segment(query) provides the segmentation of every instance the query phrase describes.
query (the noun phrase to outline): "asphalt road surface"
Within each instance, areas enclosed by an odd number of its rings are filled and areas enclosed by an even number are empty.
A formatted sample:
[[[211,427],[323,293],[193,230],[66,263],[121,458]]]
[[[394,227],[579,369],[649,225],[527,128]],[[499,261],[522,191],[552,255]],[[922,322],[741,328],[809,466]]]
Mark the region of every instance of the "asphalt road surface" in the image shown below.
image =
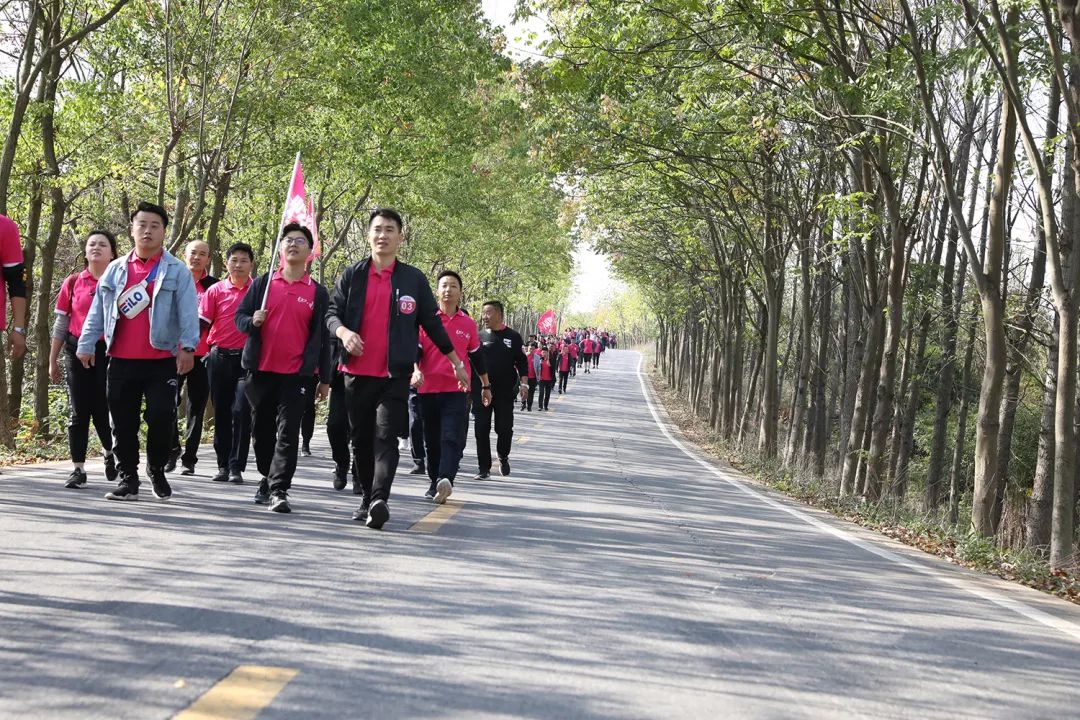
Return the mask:
[[[452,503],[438,510],[422,497],[427,481],[399,474],[386,529],[374,532],[349,519],[356,498],[332,490],[325,437],[317,433],[314,458],[301,458],[289,516],[276,515],[250,502],[255,487],[211,484],[212,452],[204,447],[196,478],[173,477],[173,500],[110,504],[98,464],[85,491],[64,490],[65,466],[5,469],[0,481],[0,718],[571,718],[1080,717],[1080,614],[1074,606],[1024,588],[970,573],[768,492],[693,452],[652,405],[640,376],[638,353],[607,352],[597,373],[572,379],[568,396],[552,398],[552,412],[518,414],[512,476],[474,482],[475,460],[470,447]]]

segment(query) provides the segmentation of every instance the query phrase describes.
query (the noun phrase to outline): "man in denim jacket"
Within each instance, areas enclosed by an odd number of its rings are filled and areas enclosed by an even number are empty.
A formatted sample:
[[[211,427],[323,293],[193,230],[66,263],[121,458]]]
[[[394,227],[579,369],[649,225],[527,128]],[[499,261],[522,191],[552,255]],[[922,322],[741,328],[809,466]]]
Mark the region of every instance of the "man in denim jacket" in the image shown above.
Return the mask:
[[[115,453],[119,470],[119,486],[104,497],[110,500],[138,500],[139,483],[139,441],[140,415],[145,397],[147,427],[147,465],[155,497],[164,500],[172,496],[163,468],[167,461],[176,420],[175,395],[178,375],[190,372],[199,338],[198,305],[192,274],[182,262],[163,249],[168,217],[163,207],[141,202],[131,217],[131,234],[136,245],[131,252],[113,261],[100,278],[94,300],[84,324],[76,356],[88,368],[95,362],[94,344],[104,334],[109,365],[107,373],[107,396],[113,423]]]

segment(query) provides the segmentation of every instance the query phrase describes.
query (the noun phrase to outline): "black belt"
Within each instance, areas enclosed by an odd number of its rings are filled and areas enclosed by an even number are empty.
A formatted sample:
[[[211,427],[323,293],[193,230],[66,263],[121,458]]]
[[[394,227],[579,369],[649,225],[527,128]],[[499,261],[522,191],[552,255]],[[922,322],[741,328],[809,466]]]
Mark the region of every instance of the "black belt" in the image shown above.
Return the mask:
[[[218,354],[230,357],[238,357],[242,355],[243,349],[231,349],[221,348],[216,346],[213,348]]]

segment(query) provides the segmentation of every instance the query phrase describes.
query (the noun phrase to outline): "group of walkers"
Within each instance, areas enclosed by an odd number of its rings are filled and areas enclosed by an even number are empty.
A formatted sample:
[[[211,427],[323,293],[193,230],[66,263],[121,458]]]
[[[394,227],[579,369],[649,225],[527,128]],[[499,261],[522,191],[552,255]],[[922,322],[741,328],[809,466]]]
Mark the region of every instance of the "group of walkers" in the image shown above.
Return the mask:
[[[291,512],[288,496],[300,454],[309,455],[316,401],[330,397],[326,429],[335,466],[333,488],[344,491],[350,481],[361,501],[352,518],[379,529],[390,519],[389,499],[399,460],[399,438],[412,435],[413,473],[429,476],[427,497],[441,504],[452,494],[465,446],[470,411],[474,419],[479,480],[491,477],[490,434],[494,423],[500,474],[508,476],[515,406],[530,410],[539,387],[539,410],[547,410],[553,385],[563,394],[580,364],[587,373],[616,338],[595,329],[572,329],[557,337],[531,337],[527,348],[519,334],[505,325],[503,304],[493,300],[482,305],[482,327],[460,307],[464,287],[461,275],[449,269],[439,274],[435,293],[422,271],[396,259],[404,238],[402,216],[388,207],[371,211],[367,228],[370,256],[346,268],[330,291],[308,274],[314,239],[308,227],[286,224],[278,240],[280,267],[255,278],[252,246],[236,242],[225,251],[225,280],[209,276],[210,247],[200,240],[186,244],[183,262],[163,248],[169,217],[163,207],[141,202],[130,218],[134,249],[121,257],[114,234],[96,229],[85,238],[85,269],[65,279],[58,294],[49,360],[51,379],[67,383],[71,408],[68,437],[73,469],[65,486],[75,489],[87,486],[86,457],[91,423],[102,445],[107,480],[117,483],[104,497],[117,502],[140,498],[140,425],[146,420],[146,468],[154,496],[165,501],[173,495],[168,472],[194,476],[207,401],[214,405],[215,482],[243,484],[251,445],[260,479],[254,499],[276,513]],[[6,326],[5,296],[11,295],[14,324],[7,343],[12,358],[25,352],[26,288],[16,225],[0,215],[0,255],[6,292],[0,292],[0,331]],[[187,420],[183,437],[178,431],[177,413],[186,386]]]

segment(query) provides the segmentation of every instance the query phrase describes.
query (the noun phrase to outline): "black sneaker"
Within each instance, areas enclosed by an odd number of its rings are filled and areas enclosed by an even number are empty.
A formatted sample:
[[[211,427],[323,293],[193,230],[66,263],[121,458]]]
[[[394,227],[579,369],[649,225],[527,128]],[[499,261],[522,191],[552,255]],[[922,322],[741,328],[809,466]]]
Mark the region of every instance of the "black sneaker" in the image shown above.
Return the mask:
[[[165,500],[170,499],[172,494],[171,487],[162,469],[149,468],[149,473],[153,489],[153,493],[158,499]]]
[[[482,471],[474,476],[473,480],[490,480],[490,475],[488,471]]]
[[[212,477],[212,482],[219,482],[223,483],[229,481],[229,474],[226,468],[218,468],[217,474]]]
[[[424,462],[420,462],[413,465],[415,466],[410,470],[409,475],[426,475],[426,465]]]
[[[369,503],[364,502],[353,512],[352,517],[354,521],[363,522],[367,521],[369,513]]]
[[[348,483],[347,471],[343,471],[341,468],[337,468],[334,473],[333,482],[333,488],[337,491],[344,490]]]
[[[311,457],[312,455],[309,444],[304,442],[301,449],[301,455],[304,457]]]
[[[111,452],[105,456],[104,461],[105,474],[108,481],[111,482],[115,482],[119,476],[114,453]]]
[[[121,501],[138,501],[138,489],[121,482],[118,487],[108,493],[104,496],[106,500]]]
[[[244,480],[241,471],[235,470],[230,472],[228,478],[229,482],[233,484],[240,485],[244,484]]]
[[[433,480],[429,485],[429,487],[424,496],[426,499],[433,500],[437,493],[436,484]]]
[[[283,491],[277,491],[272,494],[269,507],[270,511],[280,513],[291,513],[291,508],[287,499],[287,494]]]
[[[366,523],[367,527],[374,529],[381,529],[391,516],[386,501],[380,499],[373,502],[370,506]]]
[[[164,468],[164,472],[171,472],[175,471],[178,462],[182,451],[178,448],[171,450]]]
[[[183,471],[181,471],[181,475],[186,476],[193,476],[195,473],[195,464],[193,463],[182,462]]]
[[[87,476],[84,470],[80,468],[74,468],[70,474],[68,479],[65,484],[65,488],[72,489],[80,489],[86,486],[87,482]]]
[[[262,505],[266,505],[270,503],[270,495],[268,479],[264,476],[260,481],[256,492],[254,496],[254,503]]]
[[[501,475],[505,476],[509,476],[511,474],[511,470],[508,458],[499,457],[500,471]]]
[[[444,504],[453,492],[453,484],[448,478],[440,478],[436,485],[436,493],[432,500],[437,504]]]

